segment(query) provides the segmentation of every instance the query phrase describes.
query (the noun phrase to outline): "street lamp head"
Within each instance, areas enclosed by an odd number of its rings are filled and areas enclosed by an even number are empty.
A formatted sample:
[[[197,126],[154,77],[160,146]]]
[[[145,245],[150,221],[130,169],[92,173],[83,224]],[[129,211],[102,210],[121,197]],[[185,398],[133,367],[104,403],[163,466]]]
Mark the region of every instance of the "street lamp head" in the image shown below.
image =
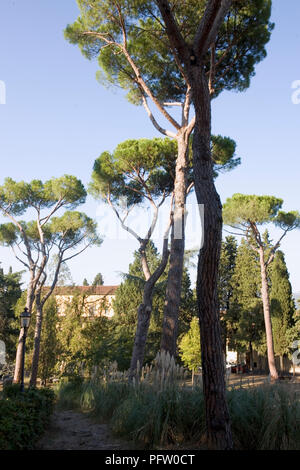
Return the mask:
[[[29,326],[31,315],[29,312],[27,307],[25,307],[23,312],[22,312],[20,316],[21,320],[21,327],[24,328],[28,328]]]

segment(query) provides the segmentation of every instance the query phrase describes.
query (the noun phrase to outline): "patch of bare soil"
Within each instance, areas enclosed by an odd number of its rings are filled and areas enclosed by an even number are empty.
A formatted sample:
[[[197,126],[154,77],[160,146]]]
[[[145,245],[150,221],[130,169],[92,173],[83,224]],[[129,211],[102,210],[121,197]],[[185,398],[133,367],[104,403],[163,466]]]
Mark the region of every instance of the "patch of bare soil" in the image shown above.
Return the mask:
[[[107,425],[94,422],[90,417],[82,413],[71,410],[64,411],[56,410],[52,416],[50,425],[43,436],[37,444],[36,450],[128,450],[133,449],[133,444],[125,441],[114,438],[111,434]]]

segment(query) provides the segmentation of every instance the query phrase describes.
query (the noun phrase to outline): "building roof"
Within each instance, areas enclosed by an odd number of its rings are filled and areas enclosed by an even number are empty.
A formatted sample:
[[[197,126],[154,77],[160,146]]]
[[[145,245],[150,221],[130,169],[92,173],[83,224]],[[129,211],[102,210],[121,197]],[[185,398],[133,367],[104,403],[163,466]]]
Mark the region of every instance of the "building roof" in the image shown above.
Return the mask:
[[[54,295],[74,295],[78,294],[95,295],[114,295],[116,291],[119,286],[118,285],[110,286],[100,285],[102,286],[59,286],[55,287],[54,291]]]

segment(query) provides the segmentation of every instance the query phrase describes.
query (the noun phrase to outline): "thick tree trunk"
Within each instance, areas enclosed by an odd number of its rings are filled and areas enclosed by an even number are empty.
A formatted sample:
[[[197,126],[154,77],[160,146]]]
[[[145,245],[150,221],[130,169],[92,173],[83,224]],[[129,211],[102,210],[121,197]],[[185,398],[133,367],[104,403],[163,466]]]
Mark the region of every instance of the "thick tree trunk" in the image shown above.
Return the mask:
[[[146,343],[150,321],[151,314],[152,308],[152,298],[154,285],[152,289],[145,288],[143,302],[138,309],[138,319],[131,361],[130,368],[129,378],[130,380],[137,375],[138,363],[141,369],[143,363]]]
[[[261,277],[261,290],[263,306],[265,327],[266,332],[267,350],[268,363],[271,380],[278,380],[278,373],[276,368],[275,359],[272,329],[271,317],[270,310],[269,291],[267,275],[267,271],[264,259],[264,254],[263,247],[260,247],[259,250],[260,261]]]
[[[24,329],[22,328],[19,335],[17,348],[16,357],[14,376],[13,382],[16,383],[21,383],[22,368],[23,346],[23,341]],[[30,315],[32,312],[32,308],[34,300],[34,293],[32,288],[29,284],[27,291],[26,306]]]
[[[176,356],[176,348],[178,329],[178,322],[181,293],[184,258],[185,240],[185,208],[187,185],[188,151],[188,136],[182,135],[178,136],[178,154],[176,164],[176,168],[174,188],[174,222],[172,227],[170,257],[169,268],[166,291],[166,296],[164,308],[162,333],[160,349],[169,352],[170,356]]]
[[[168,246],[169,232],[172,221],[172,215],[171,215],[169,224],[166,232],[164,238],[162,259],[160,264],[151,276],[149,277],[145,275],[146,279],[143,295],[143,300],[138,309],[138,314],[137,325],[133,349],[129,374],[129,381],[131,382],[134,377],[137,377],[138,362],[141,368],[143,364],[146,343],[150,321],[154,288],[156,283],[165,270],[169,256]]]
[[[42,328],[43,310],[40,297],[40,292],[38,292],[36,296],[36,319],[34,339],[34,345],[32,363],[31,368],[30,387],[35,387],[37,379],[39,361],[40,345]]]
[[[228,408],[226,400],[225,373],[221,334],[220,319],[217,290],[218,280],[218,269],[220,256],[222,232],[222,206],[214,185],[210,146],[211,134],[211,114],[210,99],[207,81],[203,67],[199,66],[198,72],[193,77],[193,99],[196,115],[196,122],[193,141],[193,155],[195,190],[198,204],[204,204],[204,220],[202,220],[203,242],[199,255],[197,283],[197,297],[199,313],[203,375],[203,388],[205,400],[207,435],[208,444],[213,448],[222,449],[231,449],[233,446]]]

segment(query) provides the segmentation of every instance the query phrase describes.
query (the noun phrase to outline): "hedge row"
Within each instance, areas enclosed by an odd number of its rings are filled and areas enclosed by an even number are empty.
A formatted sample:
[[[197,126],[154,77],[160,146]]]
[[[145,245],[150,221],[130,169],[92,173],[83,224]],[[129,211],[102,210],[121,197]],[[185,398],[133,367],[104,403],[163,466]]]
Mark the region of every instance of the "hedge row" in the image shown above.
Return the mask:
[[[3,392],[3,397],[0,401],[0,450],[24,450],[33,449],[36,442],[42,434],[48,423],[53,410],[54,400],[55,396],[52,390],[46,389],[30,389],[26,390],[22,393],[19,386],[13,385],[5,388]]]

